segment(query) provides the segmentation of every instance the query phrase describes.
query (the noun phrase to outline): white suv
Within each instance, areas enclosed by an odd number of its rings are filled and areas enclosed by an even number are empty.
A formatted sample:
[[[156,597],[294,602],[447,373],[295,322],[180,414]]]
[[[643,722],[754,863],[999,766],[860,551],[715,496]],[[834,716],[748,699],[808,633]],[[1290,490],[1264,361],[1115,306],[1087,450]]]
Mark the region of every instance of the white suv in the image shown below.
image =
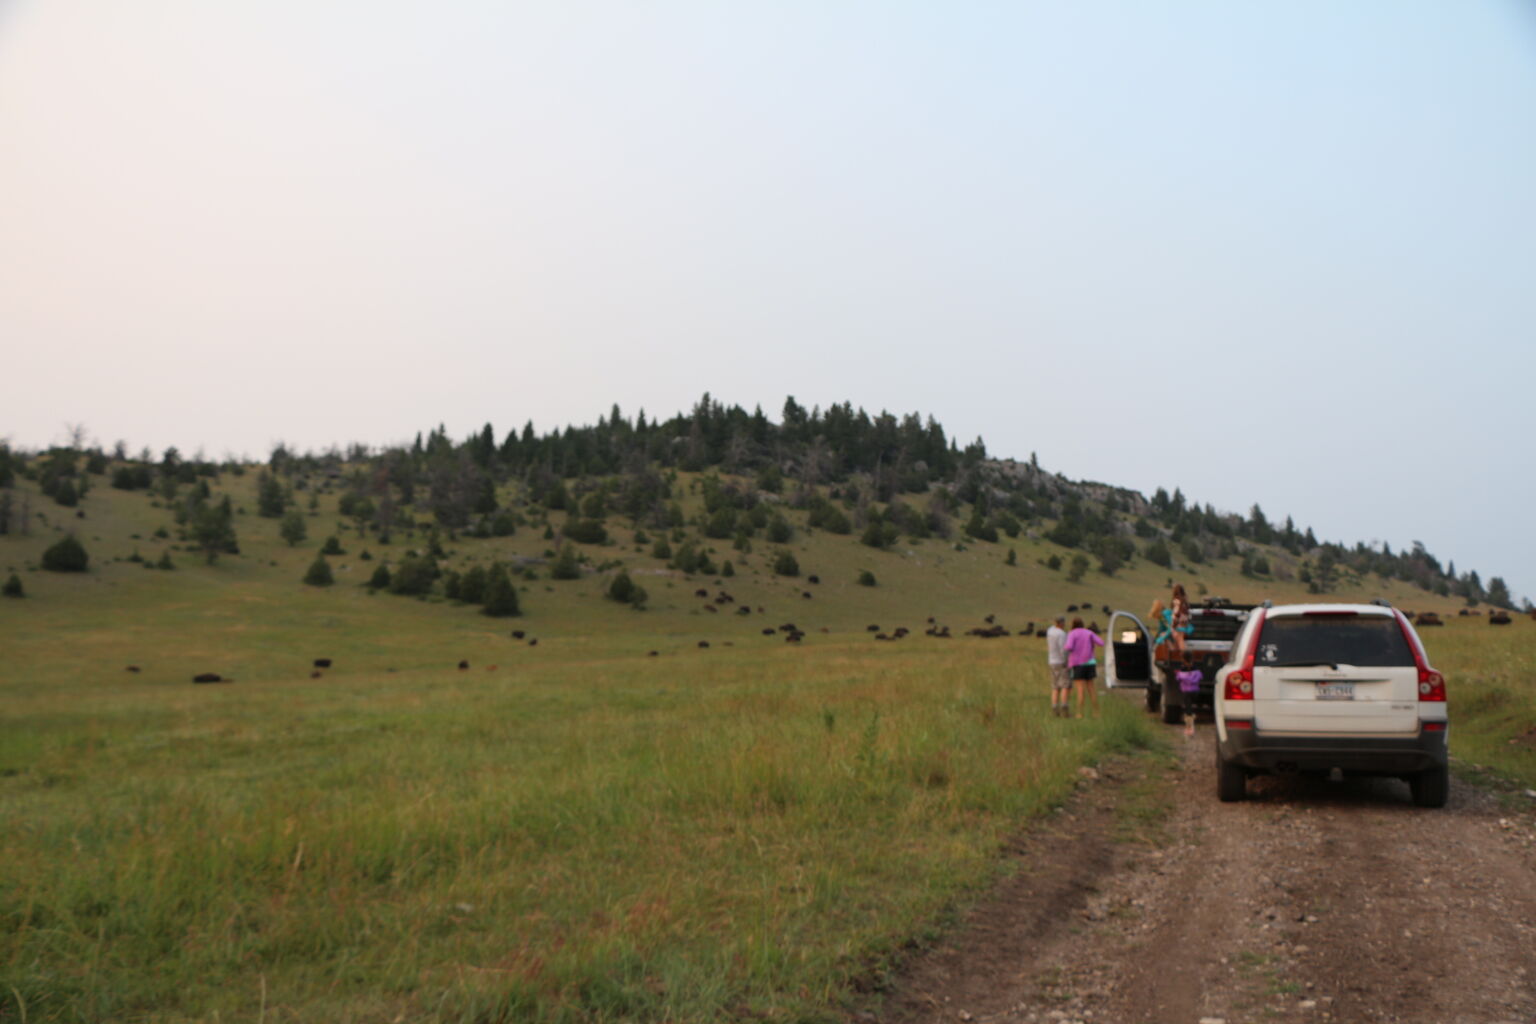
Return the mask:
[[[1345,774],[1400,776],[1408,782],[1418,806],[1443,807],[1448,795],[1447,740],[1448,718],[1444,678],[1429,665],[1422,643],[1404,614],[1382,603],[1263,606],[1253,611],[1232,646],[1229,662],[1215,676],[1218,795],[1223,802],[1243,799],[1249,775],[1286,772],[1329,772],[1336,768]]]

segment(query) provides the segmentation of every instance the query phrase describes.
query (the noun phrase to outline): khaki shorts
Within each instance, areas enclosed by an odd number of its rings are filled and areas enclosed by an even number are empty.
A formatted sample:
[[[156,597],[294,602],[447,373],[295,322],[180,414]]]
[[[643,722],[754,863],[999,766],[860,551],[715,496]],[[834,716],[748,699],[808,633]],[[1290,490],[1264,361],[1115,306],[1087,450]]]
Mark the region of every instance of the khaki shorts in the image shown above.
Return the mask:
[[[1071,685],[1068,666],[1064,664],[1050,664],[1049,668],[1051,677],[1051,685],[1053,689],[1069,689]]]

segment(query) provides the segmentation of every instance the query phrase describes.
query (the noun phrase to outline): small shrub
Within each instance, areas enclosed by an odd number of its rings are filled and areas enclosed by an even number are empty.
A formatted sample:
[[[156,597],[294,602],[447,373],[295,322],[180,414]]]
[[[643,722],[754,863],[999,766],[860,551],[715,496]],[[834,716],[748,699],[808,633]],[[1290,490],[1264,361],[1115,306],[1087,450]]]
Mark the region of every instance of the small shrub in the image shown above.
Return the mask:
[[[334,583],[334,577],[328,562],[323,554],[319,554],[311,564],[303,579],[304,584],[318,587],[329,586]]]
[[[775,558],[773,565],[774,574],[789,577],[797,577],[801,573],[797,560],[789,550],[781,550]]]
[[[83,572],[87,570],[89,557],[85,549],[74,535],[70,534],[62,538],[43,553],[41,564],[43,569],[54,572]]]
[[[25,596],[23,585],[19,577],[13,572],[0,587],[0,595],[13,598],[21,598]]]
[[[382,564],[376,568],[369,581],[367,586],[372,590],[388,589],[391,582],[391,575],[387,566]]]
[[[510,617],[520,615],[520,607],[516,589],[511,580],[505,567],[498,563],[492,565],[486,573],[485,598],[482,614],[494,617]]]
[[[857,583],[862,586],[873,587],[877,585],[877,580],[873,573],[868,570],[861,570],[857,578]]]
[[[558,580],[570,580],[579,579],[581,575],[581,567],[574,548],[568,542],[561,549],[550,568],[550,578]]]
[[[330,535],[323,544],[320,550],[320,555],[341,555],[345,553],[340,544],[339,539],[334,535]]]
[[[721,575],[724,577],[733,577],[736,573],[733,563],[729,560],[726,560],[721,567]]]
[[[304,515],[296,509],[290,509],[282,517],[279,529],[280,535],[291,548],[307,538],[307,529]]]

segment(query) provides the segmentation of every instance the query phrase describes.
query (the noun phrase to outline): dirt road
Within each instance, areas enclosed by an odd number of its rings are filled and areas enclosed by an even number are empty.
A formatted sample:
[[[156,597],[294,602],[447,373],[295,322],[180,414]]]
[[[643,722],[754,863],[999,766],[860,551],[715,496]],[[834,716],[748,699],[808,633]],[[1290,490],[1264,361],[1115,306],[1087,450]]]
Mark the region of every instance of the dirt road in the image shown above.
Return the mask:
[[[1536,819],[1530,806],[1507,811],[1492,794],[1456,779],[1446,809],[1416,809],[1404,784],[1394,780],[1261,779],[1250,782],[1247,802],[1221,805],[1215,797],[1213,730],[1206,722],[1188,743],[1171,728],[1178,755],[1162,767],[1110,766],[1084,784],[1080,799],[1019,845],[1020,873],[974,913],[947,943],[910,966],[877,1018],[890,1024],[969,1021],[1105,1024],[1178,1024],[1317,1021],[1485,1024],[1536,1022]],[[1158,825],[1127,828],[1127,812],[1150,799],[1165,801],[1169,816]]]

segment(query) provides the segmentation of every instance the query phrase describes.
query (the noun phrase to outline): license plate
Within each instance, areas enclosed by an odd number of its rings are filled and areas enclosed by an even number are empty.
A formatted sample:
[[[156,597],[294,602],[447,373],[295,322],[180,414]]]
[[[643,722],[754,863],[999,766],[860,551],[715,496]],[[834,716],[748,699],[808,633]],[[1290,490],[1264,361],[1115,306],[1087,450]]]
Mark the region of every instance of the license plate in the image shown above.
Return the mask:
[[[1315,696],[1316,700],[1354,700],[1354,682],[1330,682],[1328,683],[1317,683]]]

